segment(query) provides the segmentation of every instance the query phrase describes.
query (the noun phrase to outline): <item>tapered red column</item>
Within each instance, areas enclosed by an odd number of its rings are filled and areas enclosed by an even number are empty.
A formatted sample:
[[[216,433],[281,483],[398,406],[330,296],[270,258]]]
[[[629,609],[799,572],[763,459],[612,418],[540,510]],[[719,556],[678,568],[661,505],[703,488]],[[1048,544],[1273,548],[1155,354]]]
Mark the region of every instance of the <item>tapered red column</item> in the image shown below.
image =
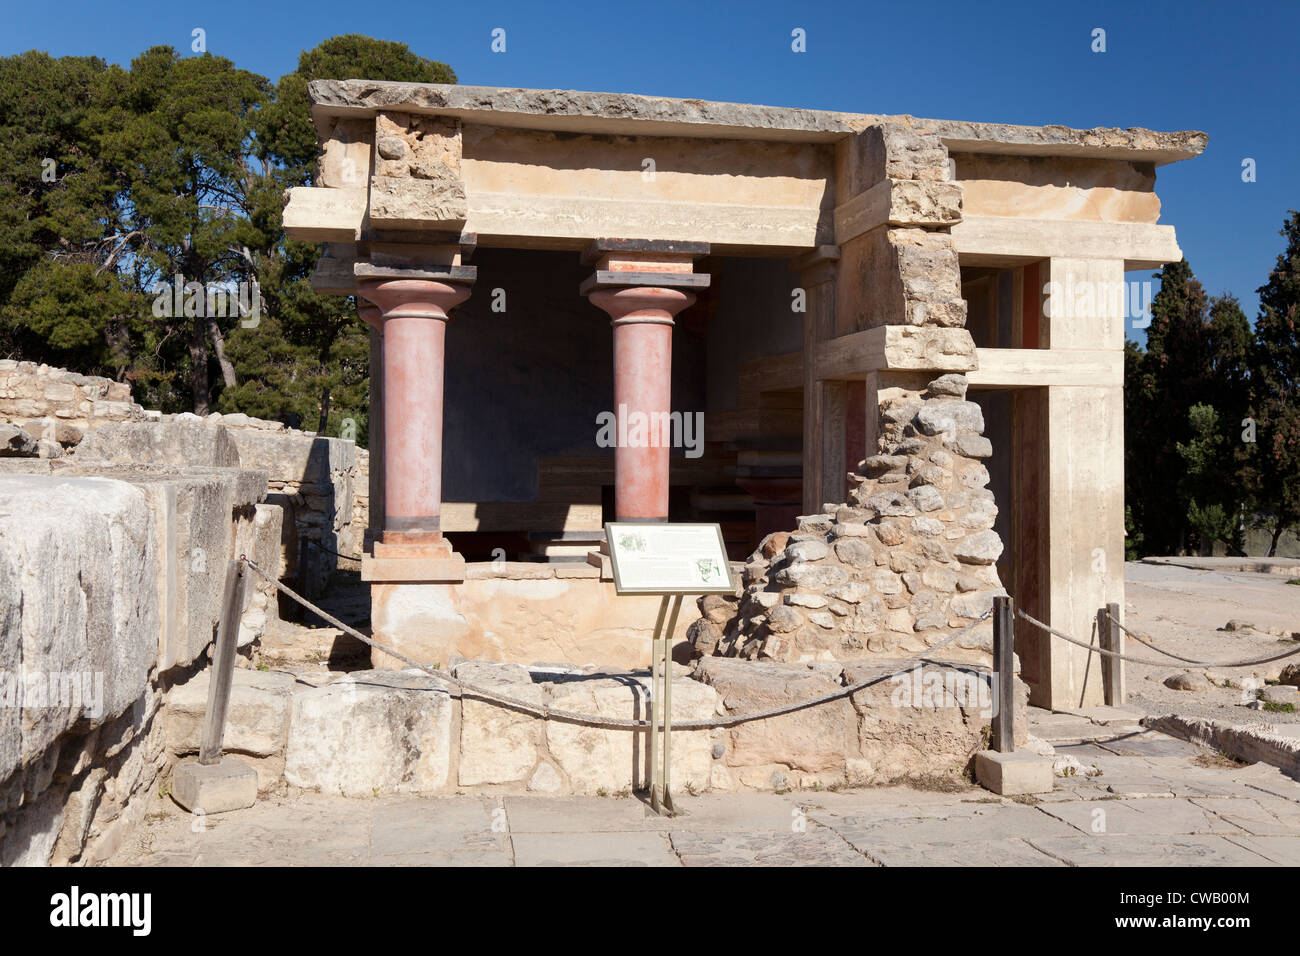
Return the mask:
[[[615,445],[615,515],[618,520],[668,520],[670,476],[672,343],[673,317],[696,301],[694,291],[708,288],[709,276],[692,271],[695,260],[710,253],[708,243],[670,240],[595,239],[584,254],[584,261],[595,265],[595,272],[579,289],[611,317],[613,330],[614,386],[613,404],[618,433]]]
[[[657,287],[636,287],[596,291],[590,295],[591,302],[611,315],[613,331],[614,378],[614,412],[618,419],[620,437],[630,431],[638,416],[645,423],[667,422],[671,407],[672,335],[674,315],[694,302],[695,296],[677,289]],[[618,520],[666,519],[668,515],[670,450],[669,436],[660,434],[651,426],[645,443],[620,440],[615,449],[615,511]]]
[[[381,541],[375,544],[375,555],[405,556],[450,554],[450,548],[442,539],[440,523],[443,416],[444,344],[448,311],[469,297],[469,285],[426,279],[359,280],[358,293],[375,304],[383,314],[383,372],[384,522]]]

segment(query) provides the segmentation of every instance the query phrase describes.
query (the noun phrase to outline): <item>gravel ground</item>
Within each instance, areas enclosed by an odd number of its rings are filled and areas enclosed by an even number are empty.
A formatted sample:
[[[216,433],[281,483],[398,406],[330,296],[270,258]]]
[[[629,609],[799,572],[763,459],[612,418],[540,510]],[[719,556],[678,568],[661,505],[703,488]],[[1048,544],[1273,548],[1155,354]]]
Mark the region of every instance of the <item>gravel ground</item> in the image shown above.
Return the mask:
[[[1186,657],[1209,660],[1253,658],[1300,647],[1300,643],[1281,637],[1300,630],[1300,586],[1290,585],[1285,575],[1243,572],[1228,572],[1130,563],[1126,565],[1126,626],[1160,646]],[[1300,661],[1298,656],[1260,666],[1240,668],[1185,667],[1174,661],[1166,668],[1127,663],[1129,703],[1153,714],[1174,713],[1235,723],[1300,723],[1300,713],[1271,712],[1243,706],[1254,694],[1238,688],[1207,685],[1199,690],[1176,690],[1164,686],[1163,680],[1175,674],[1205,675],[1207,670],[1214,680],[1252,678],[1273,681],[1284,666]],[[1265,695],[1300,705],[1297,688],[1264,686]],[[1128,638],[1125,649],[1127,653],[1159,658],[1158,654]],[[1224,629],[1229,619],[1254,625],[1232,632]]]

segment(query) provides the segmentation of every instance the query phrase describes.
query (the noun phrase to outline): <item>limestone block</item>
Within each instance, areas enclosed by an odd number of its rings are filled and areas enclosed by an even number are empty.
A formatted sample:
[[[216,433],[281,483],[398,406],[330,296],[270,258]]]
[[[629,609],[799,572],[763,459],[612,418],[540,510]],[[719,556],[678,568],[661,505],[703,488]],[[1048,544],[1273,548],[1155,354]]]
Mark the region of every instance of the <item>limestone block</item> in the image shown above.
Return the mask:
[[[283,754],[288,740],[292,698],[297,682],[291,674],[279,672],[236,669],[233,674],[223,741],[223,750],[259,757]],[[173,687],[167,696],[162,717],[167,747],[176,755],[194,753],[199,750],[206,711],[212,668],[205,668],[184,684]]]
[[[852,713],[847,698],[765,720],[748,723],[730,729],[726,763],[732,767],[767,767],[777,765],[798,771],[817,772],[842,766],[846,755]],[[697,664],[696,678],[719,693],[727,713],[741,713],[804,700],[840,687],[839,683],[802,665],[746,661],[717,657],[703,659]]]
[[[324,686],[294,695],[286,757],[285,778],[291,785],[349,796],[371,796],[375,793],[439,792],[450,786],[452,701],[446,684],[430,676],[412,672],[374,670],[354,672]]]
[[[468,205],[463,183],[459,178],[453,178],[444,170],[430,171],[431,178],[414,179],[372,178],[370,192],[370,219],[373,224],[393,228],[460,229],[468,218]]]
[[[461,786],[513,783],[529,779],[538,763],[544,744],[543,721],[537,716],[477,697],[471,692],[464,692],[461,701],[460,754],[458,779]],[[535,681],[529,671],[522,665],[472,661],[458,663],[452,672],[456,677],[531,703],[544,704],[547,699],[546,686]]]
[[[999,795],[1010,796],[1051,792],[1054,788],[1053,758],[1040,756],[1032,751],[1023,750],[1010,753],[999,753],[991,751],[980,751],[976,756],[976,776],[981,785]]]
[[[256,773],[252,768],[235,758],[223,756],[217,764],[204,765],[194,761],[185,761],[175,768],[172,779],[172,793],[178,804],[194,813],[215,814],[246,808],[255,804],[258,790]]]
[[[649,785],[648,748],[646,734],[596,728],[552,719],[546,725],[547,744],[553,759],[568,777],[571,793],[594,793],[601,789],[611,792]],[[567,710],[621,718],[649,719],[650,713],[650,675],[586,678],[554,683],[551,689],[551,706]],[[673,731],[672,778],[679,790],[687,780],[702,789],[710,784],[713,740],[709,731]],[[685,676],[676,676],[672,686],[672,716],[675,721],[716,717],[718,698],[713,690]]]
[[[107,424],[93,430],[78,444],[73,454],[76,458],[116,462],[131,462],[188,466],[211,466],[238,467],[240,463],[238,450],[225,429],[219,425],[206,423],[196,417],[177,417],[167,422],[123,422]]]
[[[23,475],[0,475],[0,640],[1,694],[22,695],[24,706],[0,707],[0,780],[8,776],[16,766],[37,756],[80,718],[95,727],[120,715],[146,692],[150,668],[156,660],[159,625],[152,521],[144,493],[127,483],[100,478]]]

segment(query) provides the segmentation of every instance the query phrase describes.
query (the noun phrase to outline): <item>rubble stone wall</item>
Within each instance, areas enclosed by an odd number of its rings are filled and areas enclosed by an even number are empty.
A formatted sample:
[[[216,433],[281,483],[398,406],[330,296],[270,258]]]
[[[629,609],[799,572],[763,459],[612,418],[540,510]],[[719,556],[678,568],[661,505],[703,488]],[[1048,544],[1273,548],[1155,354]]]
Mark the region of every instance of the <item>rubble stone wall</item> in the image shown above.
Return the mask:
[[[1003,546],[993,527],[997,512],[983,460],[992,454],[980,407],[966,400],[967,377],[947,369],[962,366],[965,309],[950,225],[960,219],[960,186],[948,181],[947,151],[935,136],[889,124],[864,131],[849,161],[848,176],[862,192],[886,187],[890,196],[886,221],[851,242],[838,308],[850,308],[853,314],[835,316],[838,327],[861,330],[886,325],[952,330],[941,337],[909,336],[905,356],[886,349],[886,368],[868,374],[869,443],[874,436],[876,452],[857,465],[848,502],[826,504],[821,513],[801,517],[797,529],[768,536],[751,558],[744,575],[745,593],[735,602],[715,597],[701,600],[702,619],[692,626],[695,654],[788,662],[845,661],[905,655],[929,648],[978,619],[1003,591],[994,566]],[[982,664],[991,660],[991,624],[984,622],[944,650],[945,655]]]

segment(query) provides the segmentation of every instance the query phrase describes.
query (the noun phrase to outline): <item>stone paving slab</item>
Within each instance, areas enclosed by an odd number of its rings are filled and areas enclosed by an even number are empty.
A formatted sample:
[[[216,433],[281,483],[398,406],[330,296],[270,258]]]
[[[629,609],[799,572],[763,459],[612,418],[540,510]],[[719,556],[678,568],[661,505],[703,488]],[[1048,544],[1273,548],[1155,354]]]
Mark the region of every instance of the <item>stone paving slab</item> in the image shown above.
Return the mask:
[[[1233,843],[1257,855],[1267,862],[1282,866],[1296,867],[1300,865],[1300,836],[1273,836],[1253,837],[1234,836],[1227,838]]]
[[[1073,826],[1083,833],[1170,835],[1183,834],[1240,833],[1240,828],[1220,818],[1214,813],[1184,799],[1163,800],[1101,800],[1051,804],[1040,808],[1045,813]]]
[[[1216,835],[1159,836],[1111,833],[1113,834],[1055,838],[1029,838],[1029,842],[1039,849],[1073,866],[1261,866],[1272,862],[1263,855],[1252,851],[1225,837]]]
[[[197,820],[166,798],[154,797],[144,824],[111,862],[116,865],[221,866],[284,865],[474,866],[545,865],[694,866],[813,866],[1300,865],[1300,784],[1269,765],[1218,764],[1202,759],[1210,753],[1152,731],[1117,735],[1111,727],[1108,738],[1056,748],[1102,770],[1102,776],[1058,778],[1051,794],[1007,800],[960,781],[920,787],[898,786],[854,790],[676,795],[680,816],[669,818],[650,814],[642,796],[552,797],[523,794],[435,796],[397,795],[351,798],[294,790],[264,797],[252,808]],[[1093,832],[1100,812],[1105,832]]]
[[[1300,805],[1284,799],[1262,795],[1255,798],[1193,798],[1191,802],[1247,833],[1256,836],[1300,836]]]
[[[512,834],[515,864],[519,866],[680,866],[681,862],[673,851],[666,834],[662,832],[618,832],[604,831],[587,833],[561,832]]]
[[[872,844],[869,851],[870,858],[887,867],[921,867],[944,866],[971,867],[998,866],[1060,867],[1066,865],[1021,838],[991,842],[969,841],[899,845],[884,843]]]
[[[850,846],[832,830],[809,825],[806,830],[800,832],[774,833],[768,830],[754,831],[702,832],[674,831],[670,834],[673,848],[684,866],[871,866],[875,864]]]

